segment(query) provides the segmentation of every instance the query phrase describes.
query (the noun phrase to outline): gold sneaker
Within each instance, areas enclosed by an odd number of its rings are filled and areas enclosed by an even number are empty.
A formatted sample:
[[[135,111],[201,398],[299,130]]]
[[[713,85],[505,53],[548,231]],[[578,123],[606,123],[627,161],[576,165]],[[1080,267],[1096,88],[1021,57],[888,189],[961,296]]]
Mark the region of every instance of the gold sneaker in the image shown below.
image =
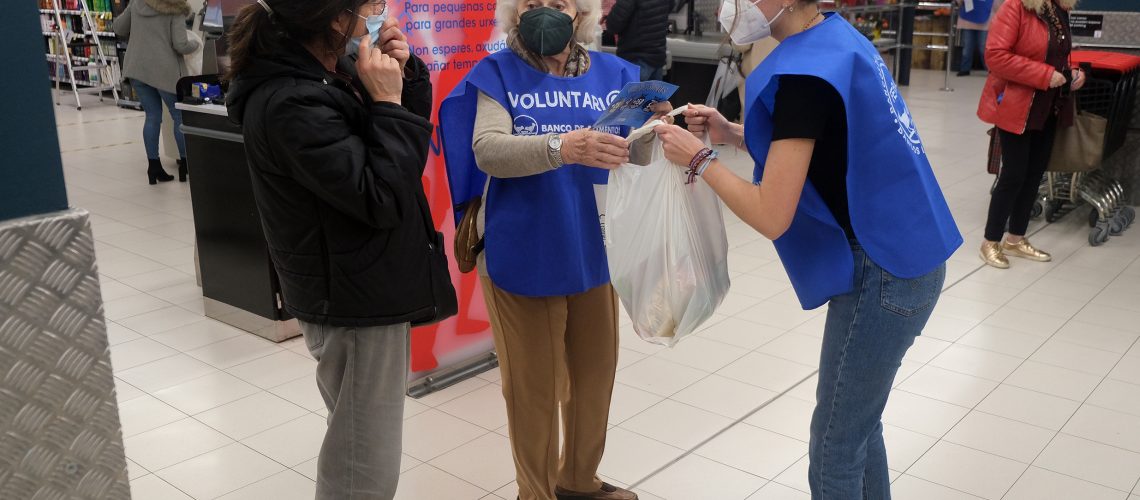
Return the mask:
[[[997,242],[984,241],[980,250],[980,257],[986,264],[999,269],[1009,269],[1010,263],[1003,253],[1001,244]]]
[[[1051,254],[1039,250],[1032,246],[1025,237],[1016,243],[1012,243],[1002,240],[1001,249],[1003,252],[1012,256],[1019,257],[1039,262],[1048,262],[1052,260]]]

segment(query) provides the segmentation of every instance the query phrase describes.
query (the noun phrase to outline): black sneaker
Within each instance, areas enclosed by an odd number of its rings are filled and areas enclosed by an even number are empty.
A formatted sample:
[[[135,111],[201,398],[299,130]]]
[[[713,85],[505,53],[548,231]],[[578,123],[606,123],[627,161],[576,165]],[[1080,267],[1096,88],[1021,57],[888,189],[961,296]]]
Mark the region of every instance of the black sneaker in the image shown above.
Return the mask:
[[[587,493],[583,493],[571,492],[560,487],[556,488],[555,493],[558,500],[638,500],[637,494],[625,489],[614,486],[607,483],[603,483],[601,488],[595,492]]]

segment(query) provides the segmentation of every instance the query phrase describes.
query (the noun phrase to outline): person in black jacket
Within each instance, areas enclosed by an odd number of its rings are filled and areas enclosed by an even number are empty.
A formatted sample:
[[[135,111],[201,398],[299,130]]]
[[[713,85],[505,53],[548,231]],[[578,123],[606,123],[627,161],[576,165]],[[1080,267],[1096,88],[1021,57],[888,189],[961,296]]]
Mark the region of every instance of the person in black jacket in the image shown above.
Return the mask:
[[[260,0],[242,10],[229,36],[231,64],[227,102],[230,117],[242,126],[253,187],[272,261],[280,281],[285,309],[299,320],[309,350],[318,361],[317,382],[329,411],[328,428],[318,460],[317,499],[393,499],[399,476],[409,328],[433,309],[430,263],[435,234],[421,182],[431,135],[431,86],[425,65],[409,53],[408,44],[383,0]]]
[[[607,31],[617,36],[617,55],[639,66],[642,81],[663,79],[666,61],[666,39],[668,31],[668,17],[674,6],[674,0],[617,0],[604,21]]]

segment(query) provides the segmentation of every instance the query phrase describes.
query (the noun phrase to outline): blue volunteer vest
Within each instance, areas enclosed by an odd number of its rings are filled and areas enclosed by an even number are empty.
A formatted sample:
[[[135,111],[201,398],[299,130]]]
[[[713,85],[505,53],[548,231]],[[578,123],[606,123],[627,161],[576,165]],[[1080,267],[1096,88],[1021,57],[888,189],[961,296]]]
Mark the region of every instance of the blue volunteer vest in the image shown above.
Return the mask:
[[[491,178],[485,202],[485,248],[488,273],[497,286],[513,294],[537,297],[579,294],[610,281],[594,186],[608,184],[608,171],[579,165],[566,165],[539,175],[511,179]],[[608,54],[590,52],[591,66],[584,76],[573,78],[556,77],[533,68],[508,48],[486,56],[440,105],[440,130],[456,221],[461,220],[465,203],[482,195],[488,177],[477,166],[471,144],[479,92],[485,93],[506,108],[512,117],[514,135],[542,135],[567,132],[592,125],[627,82],[637,81],[638,70],[633,65]]]
[[[993,7],[993,0],[966,0],[973,3],[964,3],[959,10],[959,16],[963,19],[967,21],[979,24],[985,24],[990,18]],[[972,6],[972,11],[966,9]]]
[[[747,147],[755,161],[754,182],[760,182],[771,143],[774,100],[781,75],[807,75],[822,78],[836,89],[845,103],[848,131],[848,162],[847,185],[851,222],[856,238],[874,262],[898,278],[913,278],[925,275],[944,262],[963,241],[936,180],[910,114],[884,61],[869,41],[842,18],[829,13],[819,26],[784,40],[749,77],[746,84],[745,138]],[[790,229],[774,242],[803,308],[812,309],[853,288],[854,264],[848,238],[810,181],[806,183]]]

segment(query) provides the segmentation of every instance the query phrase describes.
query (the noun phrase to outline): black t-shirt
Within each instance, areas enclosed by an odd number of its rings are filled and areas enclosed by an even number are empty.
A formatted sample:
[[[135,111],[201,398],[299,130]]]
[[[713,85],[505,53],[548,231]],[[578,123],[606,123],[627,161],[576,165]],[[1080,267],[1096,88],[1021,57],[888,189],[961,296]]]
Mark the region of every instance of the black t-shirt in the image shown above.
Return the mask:
[[[839,93],[827,82],[817,77],[798,75],[782,75],[774,101],[772,140],[791,139],[815,139],[815,144],[807,175],[807,179],[819,193],[839,224],[850,238],[855,237],[851,226],[846,183],[847,165],[847,127],[845,106]]]

